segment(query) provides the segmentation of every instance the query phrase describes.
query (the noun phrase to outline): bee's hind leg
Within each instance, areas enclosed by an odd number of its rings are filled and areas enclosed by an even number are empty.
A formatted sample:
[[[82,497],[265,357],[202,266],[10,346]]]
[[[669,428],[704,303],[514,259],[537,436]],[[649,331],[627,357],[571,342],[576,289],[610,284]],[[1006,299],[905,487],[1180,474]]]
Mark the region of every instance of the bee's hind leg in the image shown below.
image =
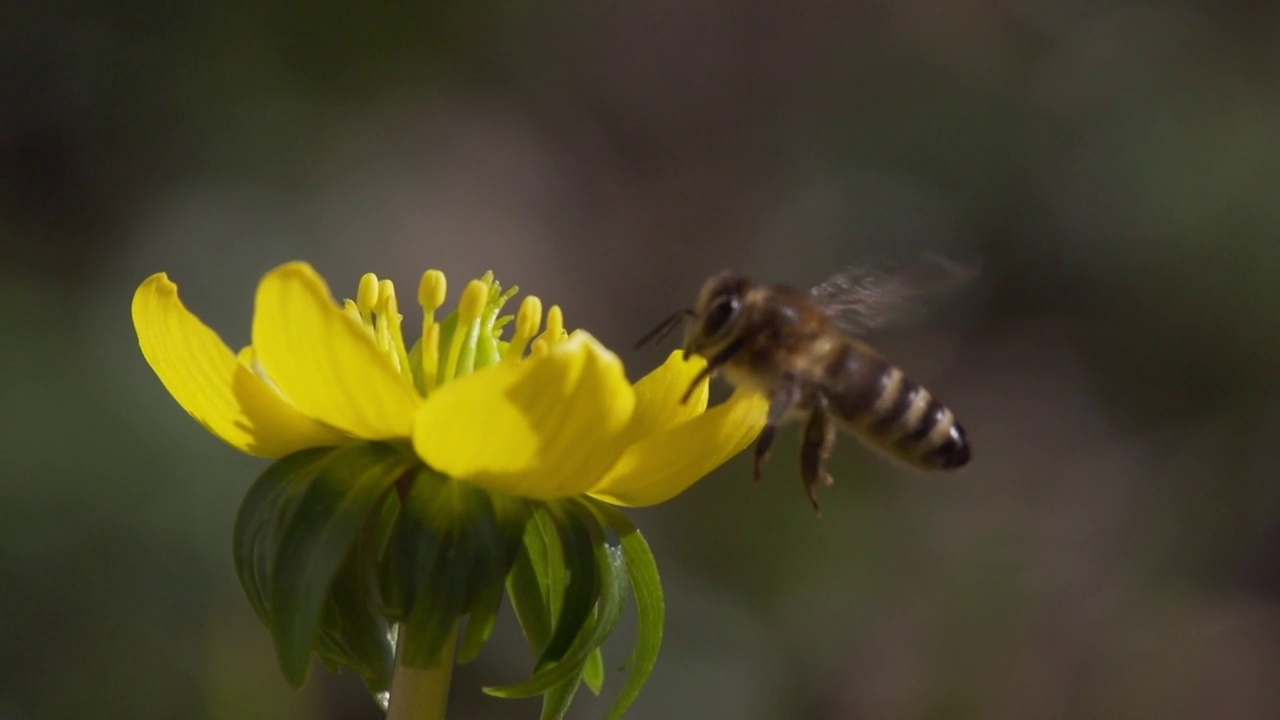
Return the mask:
[[[799,401],[801,393],[799,385],[789,376],[779,381],[770,396],[770,406],[766,424],[760,434],[755,446],[753,470],[755,482],[761,481],[763,467],[769,455],[778,427]]]
[[[824,467],[826,459],[830,456],[835,441],[835,427],[828,416],[826,398],[818,395],[804,430],[801,453],[801,476],[804,483],[807,495],[817,514],[821,515],[816,493],[819,484],[829,486],[833,484],[834,480]]]
[[[753,466],[753,478],[755,482],[759,482],[762,477],[762,469],[768,457],[776,435],[777,425],[773,424],[767,424],[762,430],[755,444]]]

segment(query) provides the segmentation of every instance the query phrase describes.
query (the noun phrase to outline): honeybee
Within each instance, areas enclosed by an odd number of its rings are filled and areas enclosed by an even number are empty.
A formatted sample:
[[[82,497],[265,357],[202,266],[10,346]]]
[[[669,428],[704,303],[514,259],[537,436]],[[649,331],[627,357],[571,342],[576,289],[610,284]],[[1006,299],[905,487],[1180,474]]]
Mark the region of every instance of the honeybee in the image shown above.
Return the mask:
[[[769,398],[769,415],[754,448],[754,479],[759,481],[779,426],[789,420],[803,421],[800,474],[809,500],[818,514],[817,486],[834,484],[824,466],[833,449],[837,427],[891,456],[921,470],[952,470],[968,464],[972,453],[966,434],[948,406],[857,337],[903,316],[920,296],[952,289],[977,272],[935,256],[908,265],[879,270],[848,269],[806,292],[783,285],[762,285],[734,272],[722,272],[705,281],[694,307],[678,310],[636,344],[659,342],[686,321],[683,356],[700,355],[708,361],[681,400],[685,403],[699,383],[711,375],[721,375],[736,387],[753,389]]]

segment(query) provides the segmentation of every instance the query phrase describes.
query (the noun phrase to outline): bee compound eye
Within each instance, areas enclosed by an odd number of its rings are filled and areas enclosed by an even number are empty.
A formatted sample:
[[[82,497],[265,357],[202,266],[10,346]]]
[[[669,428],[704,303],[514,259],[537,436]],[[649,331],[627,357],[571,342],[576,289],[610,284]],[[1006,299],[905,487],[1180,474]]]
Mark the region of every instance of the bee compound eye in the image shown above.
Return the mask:
[[[715,336],[723,330],[736,313],[739,307],[739,302],[736,297],[725,297],[715,302],[707,314],[703,324],[705,333],[710,336]]]

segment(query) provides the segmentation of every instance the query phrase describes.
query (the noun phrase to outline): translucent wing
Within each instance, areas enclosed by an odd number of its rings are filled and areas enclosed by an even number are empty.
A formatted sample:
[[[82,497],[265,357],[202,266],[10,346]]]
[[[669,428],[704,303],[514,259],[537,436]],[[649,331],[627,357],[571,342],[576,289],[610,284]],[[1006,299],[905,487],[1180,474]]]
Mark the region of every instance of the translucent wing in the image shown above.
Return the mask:
[[[849,267],[812,289],[811,296],[824,307],[841,329],[852,334],[860,334],[888,325],[906,323],[918,318],[924,311],[923,298],[957,289],[975,276],[980,269],[976,266],[965,266],[935,255],[928,255],[912,262],[871,268]]]

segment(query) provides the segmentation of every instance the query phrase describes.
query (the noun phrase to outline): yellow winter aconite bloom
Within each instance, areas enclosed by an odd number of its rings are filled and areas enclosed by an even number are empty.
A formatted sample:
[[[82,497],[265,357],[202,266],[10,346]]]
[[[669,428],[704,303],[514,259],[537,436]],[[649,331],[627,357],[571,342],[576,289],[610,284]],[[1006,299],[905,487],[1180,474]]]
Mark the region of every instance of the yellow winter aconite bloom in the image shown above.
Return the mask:
[[[425,272],[417,296],[424,309],[422,340],[411,349],[405,345],[394,285],[367,273],[361,280],[354,300],[337,303],[324,280],[307,263],[291,262],[264,276],[256,293],[251,345],[237,354],[181,303],[176,285],[163,272],[146,279],[135,293],[131,312],[142,352],[162,383],[184,409],[216,436],[248,454],[275,458],[303,449],[367,441],[401,441],[429,466],[450,477],[513,496],[545,501],[587,494],[617,505],[644,506],[669,500],[748,445],[763,427],[768,403],[760,396],[742,392],[707,411],[708,391],[705,381],[685,405],[679,399],[702,366],[701,359],[681,360],[679,351],[635,384],[629,382],[620,359],[585,331],[566,332],[561,309],[553,306],[545,314],[537,297],[525,297],[515,316],[498,317],[515,289],[504,292],[489,274],[468,284],[455,311],[440,321],[435,317],[446,297],[446,280],[438,271]],[[510,340],[500,339],[506,325],[515,326]]]

